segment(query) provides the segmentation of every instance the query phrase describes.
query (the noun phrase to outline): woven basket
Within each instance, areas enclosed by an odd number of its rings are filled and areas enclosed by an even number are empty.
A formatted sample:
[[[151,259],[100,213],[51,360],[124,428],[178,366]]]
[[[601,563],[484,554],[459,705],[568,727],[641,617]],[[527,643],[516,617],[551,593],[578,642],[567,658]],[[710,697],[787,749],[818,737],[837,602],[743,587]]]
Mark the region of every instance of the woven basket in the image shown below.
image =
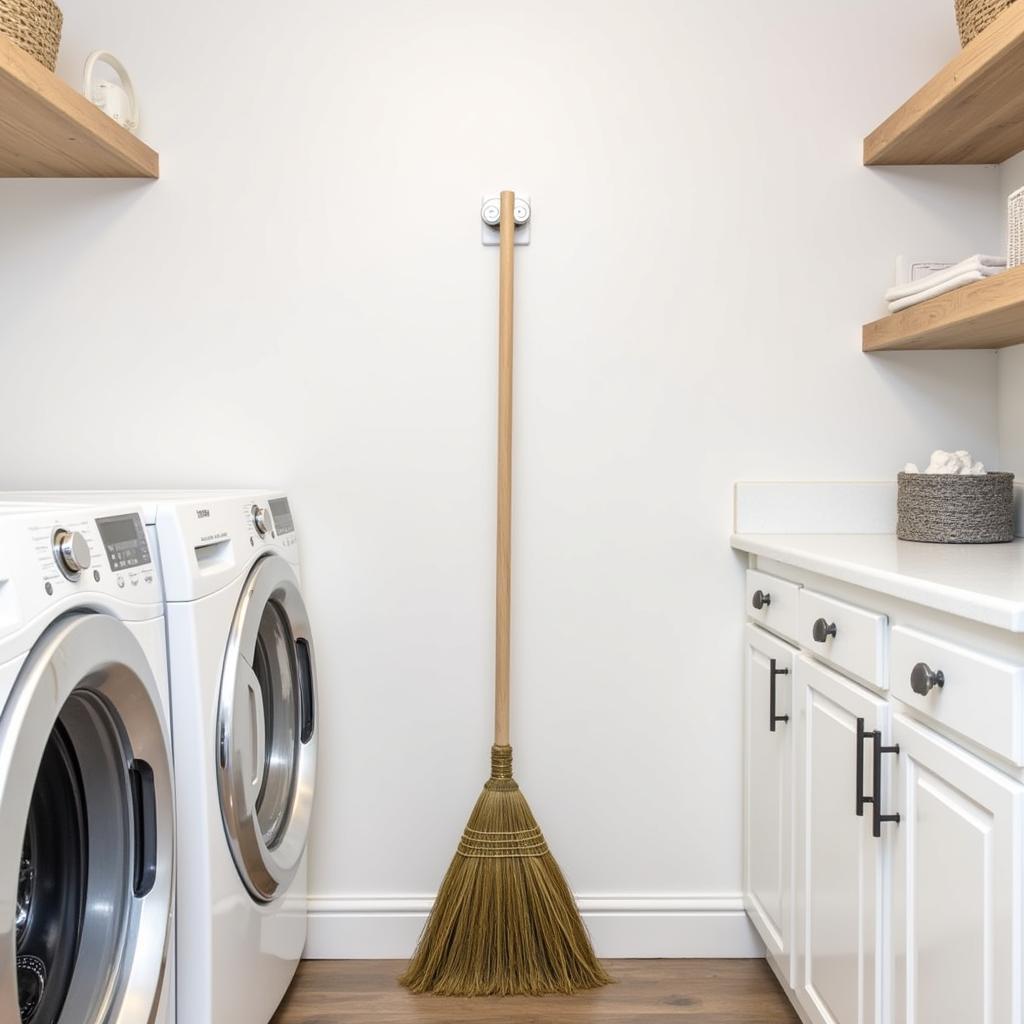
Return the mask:
[[[1020,188],[1009,195],[1007,205],[1007,267],[1012,268],[1024,264],[1024,188]]]
[[[938,543],[970,544],[1011,542],[1014,537],[1014,477],[1012,473],[991,472],[978,476],[946,474],[902,473],[898,473],[897,537],[902,540]]]
[[[51,71],[55,69],[61,33],[63,15],[59,7],[50,0],[0,0],[0,32],[8,36],[22,49],[34,57]]]
[[[957,21],[961,42],[964,47],[991,23],[1001,12],[1012,4],[1015,0],[954,0]]]

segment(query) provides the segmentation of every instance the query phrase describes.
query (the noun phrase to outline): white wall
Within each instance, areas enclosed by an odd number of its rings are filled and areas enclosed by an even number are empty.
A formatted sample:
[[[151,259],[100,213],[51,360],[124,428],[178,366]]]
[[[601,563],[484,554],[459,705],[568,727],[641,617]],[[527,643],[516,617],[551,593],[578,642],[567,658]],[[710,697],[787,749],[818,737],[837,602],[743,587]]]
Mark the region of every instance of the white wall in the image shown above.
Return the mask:
[[[1000,469],[1016,473],[1019,482],[1024,482],[1024,403],[1020,400],[1024,392],[1024,346],[1016,346],[998,351],[998,396]],[[999,190],[1000,208],[1005,217],[1006,200],[1010,193],[1024,185],[1024,154],[1020,154],[1000,165]]]
[[[910,248],[967,254],[999,243],[994,168],[863,169],[860,139],[957,48],[950,0],[745,0],[727,5],[675,0],[525,0],[513,7],[484,0],[206,3],[68,0],[60,72],[75,80],[87,50],[102,44],[123,57],[141,90],[145,135],[162,153],[160,182],[3,182],[0,187],[5,487],[282,484],[291,491],[301,528],[323,680],[324,748],[311,871],[320,911],[315,952],[401,952],[411,940],[487,771],[491,671],[496,250],[479,245],[479,194],[511,184],[534,195],[534,244],[519,253],[514,594],[514,731],[519,779],[575,889],[611,916],[592,919],[605,952],[750,951],[736,897],[740,887],[740,560],[728,549],[732,482],[752,478],[882,478],[937,446],[972,448],[988,463],[997,457],[996,357],[982,352],[863,356],[859,325],[875,315],[896,254]]]

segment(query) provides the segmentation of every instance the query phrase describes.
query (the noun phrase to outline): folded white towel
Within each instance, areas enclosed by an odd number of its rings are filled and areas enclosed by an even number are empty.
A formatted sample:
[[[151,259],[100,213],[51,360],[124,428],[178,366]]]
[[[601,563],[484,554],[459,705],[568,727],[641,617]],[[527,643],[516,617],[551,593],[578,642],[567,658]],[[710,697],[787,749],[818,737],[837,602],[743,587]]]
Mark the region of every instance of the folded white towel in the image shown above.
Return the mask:
[[[977,254],[949,267],[908,283],[890,288],[885,294],[885,301],[895,302],[912,295],[916,295],[946,281],[960,276],[965,273],[978,271],[982,276],[990,276],[1006,268],[1006,258]]]
[[[983,270],[975,270],[964,273],[935,285],[921,292],[915,293],[897,301],[889,302],[888,307],[890,313],[895,313],[901,310],[974,282],[985,279],[1001,271],[989,268],[991,272],[987,273]]]

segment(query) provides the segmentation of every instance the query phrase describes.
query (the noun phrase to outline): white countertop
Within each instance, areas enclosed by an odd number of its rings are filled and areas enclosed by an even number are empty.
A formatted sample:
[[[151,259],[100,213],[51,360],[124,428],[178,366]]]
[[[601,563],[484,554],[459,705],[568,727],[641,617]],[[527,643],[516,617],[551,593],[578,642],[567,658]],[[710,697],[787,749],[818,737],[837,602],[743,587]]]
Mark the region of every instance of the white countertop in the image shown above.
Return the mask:
[[[900,541],[892,534],[733,534],[731,544],[736,549],[864,587],[905,600],[1015,632],[1024,632],[1024,537],[1007,544],[977,545],[943,545]]]

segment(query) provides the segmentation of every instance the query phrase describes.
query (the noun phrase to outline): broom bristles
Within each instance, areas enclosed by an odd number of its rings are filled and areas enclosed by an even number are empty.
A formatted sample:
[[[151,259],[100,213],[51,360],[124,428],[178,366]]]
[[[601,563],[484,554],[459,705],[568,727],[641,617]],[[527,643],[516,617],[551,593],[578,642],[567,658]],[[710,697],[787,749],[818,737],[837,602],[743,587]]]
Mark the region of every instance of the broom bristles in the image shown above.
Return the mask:
[[[569,888],[511,774],[511,747],[492,747],[492,774],[472,812],[457,851],[443,881],[414,957],[399,981],[413,991],[457,996],[569,993],[608,984],[610,979],[594,955],[591,943]]]

